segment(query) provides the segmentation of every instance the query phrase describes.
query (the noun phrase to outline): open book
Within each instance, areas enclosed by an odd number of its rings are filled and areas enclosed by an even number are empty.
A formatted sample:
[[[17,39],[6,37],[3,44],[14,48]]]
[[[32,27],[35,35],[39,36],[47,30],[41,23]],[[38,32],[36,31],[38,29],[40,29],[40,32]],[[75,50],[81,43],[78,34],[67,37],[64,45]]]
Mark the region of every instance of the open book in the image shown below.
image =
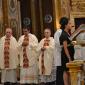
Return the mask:
[[[72,34],[70,38],[70,40],[72,40],[80,34],[80,33],[85,32],[85,24],[81,24]]]

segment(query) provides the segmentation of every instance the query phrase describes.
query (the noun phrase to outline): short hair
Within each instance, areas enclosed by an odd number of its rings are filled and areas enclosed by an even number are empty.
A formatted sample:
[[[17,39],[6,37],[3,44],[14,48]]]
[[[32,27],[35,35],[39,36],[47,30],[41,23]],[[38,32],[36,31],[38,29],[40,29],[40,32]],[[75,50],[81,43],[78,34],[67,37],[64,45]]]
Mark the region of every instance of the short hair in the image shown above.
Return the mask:
[[[23,27],[23,29],[27,29],[29,32],[30,28],[31,27]]]
[[[62,17],[60,20],[59,24],[61,25],[60,29],[65,29],[65,25],[67,25],[69,21],[69,18],[65,17]]]

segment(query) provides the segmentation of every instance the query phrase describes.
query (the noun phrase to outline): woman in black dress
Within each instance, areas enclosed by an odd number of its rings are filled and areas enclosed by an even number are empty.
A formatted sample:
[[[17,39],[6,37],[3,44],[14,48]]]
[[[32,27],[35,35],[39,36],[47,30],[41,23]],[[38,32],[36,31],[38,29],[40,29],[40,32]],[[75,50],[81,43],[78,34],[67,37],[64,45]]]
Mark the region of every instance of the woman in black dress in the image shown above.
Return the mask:
[[[69,30],[71,30],[72,26],[70,20],[68,18],[64,17],[62,18],[61,18],[60,22],[62,31],[61,35],[59,39],[60,41],[60,45],[62,46],[61,55],[62,67],[63,71],[63,75],[64,85],[70,85],[69,78],[68,68],[66,67],[66,63],[70,62],[70,61],[74,60],[74,47],[71,42],[69,38],[70,36]]]

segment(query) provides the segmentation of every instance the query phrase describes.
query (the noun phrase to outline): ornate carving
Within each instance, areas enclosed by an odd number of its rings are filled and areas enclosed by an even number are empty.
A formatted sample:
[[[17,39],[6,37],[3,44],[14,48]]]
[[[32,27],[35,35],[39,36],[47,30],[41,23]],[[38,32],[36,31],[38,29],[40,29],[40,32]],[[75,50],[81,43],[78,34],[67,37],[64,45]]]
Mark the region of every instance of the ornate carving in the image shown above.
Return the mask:
[[[16,0],[9,0],[8,3],[9,10],[8,8],[9,12],[9,15],[14,16],[15,16],[17,12],[17,8],[15,7],[17,7],[17,3]]]
[[[70,1],[68,0],[61,0],[61,8],[62,16],[66,16],[69,17],[70,15],[70,10],[71,6],[70,5]]]
[[[70,18],[74,24],[75,25],[74,19],[77,18],[81,18],[85,17],[85,0],[71,0],[71,9]]]
[[[85,12],[85,0],[72,0],[72,11],[75,12]]]
[[[21,33],[20,28],[21,30],[20,26],[20,22],[19,19],[20,21],[19,16],[20,16],[18,10],[19,12],[19,10],[18,6],[19,8],[18,4],[19,5],[17,1],[18,0],[7,0],[8,9],[7,12],[8,10],[7,14],[8,12],[8,17],[9,25],[13,30],[14,37],[15,36],[18,40],[19,35],[20,37],[20,31]]]
[[[13,35],[17,38],[17,35],[18,23],[16,19],[11,19],[10,22],[10,27],[11,27],[13,31]]]

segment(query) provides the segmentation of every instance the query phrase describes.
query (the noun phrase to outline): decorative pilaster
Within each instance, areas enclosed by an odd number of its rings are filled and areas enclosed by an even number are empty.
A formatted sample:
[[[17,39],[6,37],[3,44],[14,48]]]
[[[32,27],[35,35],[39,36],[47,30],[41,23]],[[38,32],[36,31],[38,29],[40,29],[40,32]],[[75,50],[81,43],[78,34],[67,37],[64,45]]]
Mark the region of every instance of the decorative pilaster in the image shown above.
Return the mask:
[[[64,16],[70,18],[71,7],[71,3],[70,0],[61,0],[61,12],[62,16]]]
[[[3,12],[3,36],[5,34],[5,30],[6,26],[9,26],[8,21],[8,11],[7,0],[2,0],[2,4]]]
[[[55,28],[59,29],[60,27],[59,22],[61,15],[61,1],[59,0],[53,0],[53,7],[54,13],[53,11],[54,17],[54,24]]]
[[[13,34],[18,40],[19,34],[20,29],[19,31],[17,30],[22,28],[19,28],[19,23],[20,25],[19,21],[20,23],[19,19],[18,14],[19,16],[18,11],[19,11],[18,8],[18,4],[17,0],[7,0],[8,12],[8,19],[9,25],[12,29],[13,30]]]
[[[69,69],[70,76],[71,84],[72,85],[84,85],[84,80],[82,79],[83,77],[82,73],[83,75],[83,66],[84,62],[82,61],[74,61],[66,64]]]
[[[20,18],[19,15],[20,17],[19,11],[20,11],[19,7],[20,3],[19,5],[17,0],[2,0],[3,14],[3,25],[4,29],[3,27],[4,31],[3,34],[5,34],[5,28],[7,27],[11,27],[13,31],[13,35],[18,39],[19,35],[20,37],[21,29],[21,25],[20,27],[21,23],[19,22],[21,22]]]

